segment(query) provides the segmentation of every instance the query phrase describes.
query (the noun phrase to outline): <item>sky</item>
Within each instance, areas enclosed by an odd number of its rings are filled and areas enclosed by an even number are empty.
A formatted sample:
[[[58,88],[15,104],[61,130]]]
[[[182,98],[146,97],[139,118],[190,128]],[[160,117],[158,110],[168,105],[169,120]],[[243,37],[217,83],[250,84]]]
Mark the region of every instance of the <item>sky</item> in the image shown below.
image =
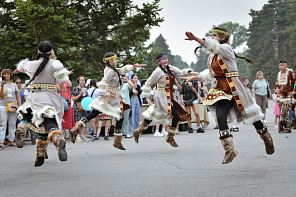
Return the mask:
[[[256,10],[261,10],[264,4],[268,4],[268,0],[160,0],[160,7],[164,9],[160,12],[160,16],[164,18],[164,22],[160,23],[160,27],[153,27],[150,33],[151,33],[150,39],[146,43],[147,45],[151,43],[161,34],[163,35],[173,55],[180,55],[184,61],[190,65],[191,62],[196,62],[196,58],[194,54],[194,50],[198,43],[194,41],[185,41],[185,32],[189,31],[193,32],[195,36],[202,38],[212,27],[227,22],[239,23],[247,28],[252,19],[249,14],[251,9]],[[134,3],[140,5],[143,3],[152,2],[152,0],[134,0]]]

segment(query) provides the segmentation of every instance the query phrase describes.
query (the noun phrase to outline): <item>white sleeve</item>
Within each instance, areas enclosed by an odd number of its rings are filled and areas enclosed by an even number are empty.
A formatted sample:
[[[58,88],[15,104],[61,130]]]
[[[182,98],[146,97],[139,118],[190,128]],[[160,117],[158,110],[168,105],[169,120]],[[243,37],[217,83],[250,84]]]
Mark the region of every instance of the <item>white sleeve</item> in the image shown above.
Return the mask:
[[[57,82],[62,83],[63,83],[70,79],[69,78],[67,74],[67,72],[70,72],[65,68],[64,68],[63,64],[58,60],[54,60],[53,64],[54,76],[57,80]]]
[[[125,74],[130,72],[133,71],[134,68],[133,65],[129,64],[126,65],[120,68],[116,68],[116,69],[120,74],[121,75],[125,75]]]
[[[177,75],[182,76],[188,76],[190,71],[192,72],[193,70],[189,68],[185,69],[182,69],[182,70],[177,67],[171,65],[170,68],[175,71]]]

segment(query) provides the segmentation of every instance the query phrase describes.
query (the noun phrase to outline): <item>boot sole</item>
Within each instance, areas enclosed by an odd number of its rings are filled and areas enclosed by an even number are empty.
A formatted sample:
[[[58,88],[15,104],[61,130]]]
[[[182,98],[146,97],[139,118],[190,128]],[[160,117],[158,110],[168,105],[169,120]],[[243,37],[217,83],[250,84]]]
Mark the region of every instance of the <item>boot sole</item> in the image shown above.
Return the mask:
[[[40,156],[37,160],[36,158],[37,162],[36,160],[35,163],[34,167],[38,167],[43,165],[44,161],[44,157],[42,156]]]
[[[58,154],[60,162],[61,161],[67,161],[67,153],[65,149],[66,142],[64,141],[66,140],[61,139],[60,141],[59,152]]]
[[[70,131],[71,138],[71,142],[74,144],[76,140],[74,140],[74,134]]]
[[[228,160],[224,162],[223,160],[222,163],[222,164],[226,164],[231,163],[238,154],[237,150],[236,153],[231,153],[231,155],[229,156],[231,156],[229,160],[228,158]]]
[[[122,146],[123,147],[118,146],[117,148],[117,146],[113,144],[114,147],[120,150],[127,150]]]

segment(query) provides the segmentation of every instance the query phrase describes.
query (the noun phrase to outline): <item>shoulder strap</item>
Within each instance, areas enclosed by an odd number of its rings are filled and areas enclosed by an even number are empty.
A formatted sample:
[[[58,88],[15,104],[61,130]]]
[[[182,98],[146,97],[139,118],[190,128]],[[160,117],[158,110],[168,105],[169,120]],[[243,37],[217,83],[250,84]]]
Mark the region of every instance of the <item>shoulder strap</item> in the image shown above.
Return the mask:
[[[96,89],[95,87],[91,95],[91,99],[93,95],[93,94]]]
[[[7,97],[6,99],[5,89],[3,85],[3,91],[5,98],[7,104]]]
[[[3,91],[5,98],[6,104],[7,102],[7,100],[5,92],[5,88],[3,86]],[[17,101],[15,97],[16,103]]]
[[[265,80],[267,87],[268,89],[269,85],[266,79]]]

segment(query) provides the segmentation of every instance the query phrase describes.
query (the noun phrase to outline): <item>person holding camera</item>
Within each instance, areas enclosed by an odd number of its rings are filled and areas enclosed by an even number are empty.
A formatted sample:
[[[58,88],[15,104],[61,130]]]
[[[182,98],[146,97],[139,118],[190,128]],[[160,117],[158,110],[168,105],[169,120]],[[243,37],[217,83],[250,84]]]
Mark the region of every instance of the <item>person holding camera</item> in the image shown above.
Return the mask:
[[[197,81],[194,81],[190,82],[186,83],[188,84],[183,83],[182,85],[181,98],[183,105],[185,105],[185,109],[187,112],[187,113],[191,114],[191,107],[192,109],[194,114],[196,118],[197,130],[196,132],[199,133],[204,133],[205,131],[201,128],[200,123],[200,119],[198,105],[198,98],[197,94],[198,88],[198,83]],[[188,120],[189,129],[189,133],[193,133],[193,130],[191,120]]]
[[[1,84],[0,93],[0,107],[2,122],[2,126],[0,126],[0,149],[4,149],[5,148],[4,144],[5,136],[7,128],[8,126],[8,134],[9,146],[17,146],[14,142],[15,138],[14,132],[16,128],[17,112],[16,114],[17,109],[21,104],[21,99],[20,95],[19,90],[16,84],[11,82],[11,78],[13,75],[10,69],[3,69],[1,73],[2,80]]]

